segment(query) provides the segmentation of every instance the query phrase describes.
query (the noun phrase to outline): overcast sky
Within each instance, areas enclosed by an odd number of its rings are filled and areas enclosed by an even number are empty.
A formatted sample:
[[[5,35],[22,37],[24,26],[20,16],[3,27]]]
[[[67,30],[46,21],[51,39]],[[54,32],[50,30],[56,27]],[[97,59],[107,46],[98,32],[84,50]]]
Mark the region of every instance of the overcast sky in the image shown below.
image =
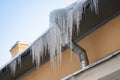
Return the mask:
[[[7,62],[7,61],[11,59],[11,56],[9,51],[11,47],[15,44],[16,41],[24,41],[32,43],[35,40],[44,32],[48,29],[49,25],[49,14],[52,10],[60,8],[63,8],[78,0],[0,0],[0,66],[1,66]]]

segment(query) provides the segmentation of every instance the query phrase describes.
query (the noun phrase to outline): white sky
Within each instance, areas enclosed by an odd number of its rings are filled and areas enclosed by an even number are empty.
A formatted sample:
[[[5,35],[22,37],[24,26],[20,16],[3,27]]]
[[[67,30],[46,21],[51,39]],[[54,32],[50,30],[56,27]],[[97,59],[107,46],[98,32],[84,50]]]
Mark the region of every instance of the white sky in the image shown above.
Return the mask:
[[[15,44],[16,41],[24,41],[32,43],[35,39],[36,39],[43,33],[48,29],[49,25],[49,14],[52,10],[60,8],[63,8],[78,0],[0,0],[0,39],[0,66],[1,66],[7,62],[7,61],[11,59],[11,56],[9,51],[11,47]]]

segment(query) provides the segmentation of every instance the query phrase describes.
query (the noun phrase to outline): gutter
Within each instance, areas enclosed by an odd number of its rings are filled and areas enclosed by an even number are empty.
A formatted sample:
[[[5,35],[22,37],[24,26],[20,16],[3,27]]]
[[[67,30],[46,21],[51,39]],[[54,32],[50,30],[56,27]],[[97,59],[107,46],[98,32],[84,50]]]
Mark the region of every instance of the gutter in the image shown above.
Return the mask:
[[[78,56],[80,60],[80,65],[82,69],[86,67],[88,64],[89,66],[89,63],[87,55],[85,50],[76,43],[73,41],[72,40],[72,44],[71,42],[68,46],[71,50],[72,49],[72,51],[76,53]],[[70,44],[72,47],[72,48],[70,48]]]
[[[75,72],[74,73],[67,76],[61,79],[62,80],[67,80],[71,79],[71,78],[81,74],[86,71],[99,65],[107,61],[108,61],[113,58],[117,56],[118,55],[120,55],[120,50],[118,50],[109,55],[100,60],[99,60],[94,63],[89,65],[82,69]]]

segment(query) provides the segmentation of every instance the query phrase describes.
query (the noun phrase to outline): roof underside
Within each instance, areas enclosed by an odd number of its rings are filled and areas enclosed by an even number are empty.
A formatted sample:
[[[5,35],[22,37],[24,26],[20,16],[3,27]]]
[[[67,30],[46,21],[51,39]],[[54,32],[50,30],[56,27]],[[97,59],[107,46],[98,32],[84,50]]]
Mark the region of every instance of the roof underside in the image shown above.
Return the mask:
[[[80,24],[80,31],[77,37],[77,35],[76,35],[77,33],[76,34],[74,29],[73,32],[73,40],[78,41],[79,41],[86,36],[89,35],[89,34],[97,29],[110,20],[116,16],[119,15],[120,11],[120,4],[119,6],[120,0],[99,0],[99,15],[94,14],[96,13],[91,12],[91,10],[89,4],[88,5],[86,8],[85,13],[84,15],[83,13],[83,17],[82,20]],[[33,70],[35,69],[35,65],[32,62],[32,57],[30,53],[31,53],[31,48],[29,48],[25,51],[24,51],[21,57],[21,66],[22,64],[21,68],[18,63],[17,65],[16,72],[15,76],[11,74],[10,67],[9,68],[10,64],[10,63],[5,66],[5,67],[0,70],[0,80],[14,80],[18,78],[24,74],[25,73],[33,69]],[[49,54],[45,55],[43,55],[44,57],[43,61],[42,59],[41,62],[43,64],[47,61],[49,60]],[[64,50],[67,48],[65,47],[62,49]]]

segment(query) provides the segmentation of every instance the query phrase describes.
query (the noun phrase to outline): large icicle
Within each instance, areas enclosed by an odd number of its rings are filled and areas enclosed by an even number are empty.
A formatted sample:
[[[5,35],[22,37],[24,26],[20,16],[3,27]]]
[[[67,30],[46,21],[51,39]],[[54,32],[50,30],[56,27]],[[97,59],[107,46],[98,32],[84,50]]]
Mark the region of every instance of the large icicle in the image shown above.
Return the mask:
[[[67,7],[67,8],[55,10],[52,13],[51,11],[50,18],[50,30],[45,34],[34,42],[31,48],[32,48],[32,53],[33,61],[37,66],[38,68],[39,66],[41,61],[40,60],[42,59],[40,59],[43,55],[44,54],[44,50],[48,50],[50,54],[50,60],[54,67],[55,56],[57,56],[58,62],[61,63],[61,50],[62,50],[61,48],[72,41],[72,34],[73,34],[72,32],[74,27],[73,24],[77,25],[75,27],[77,30],[77,32],[81,30],[79,30],[80,22],[82,19],[82,14],[83,14],[85,9],[88,3],[89,4],[90,4],[92,10],[95,9],[96,14],[98,11],[98,0],[82,0],[84,1],[78,0],[78,1]]]
[[[48,49],[49,50],[51,62],[54,63],[54,59],[55,55],[62,55],[60,54],[61,52],[61,33],[59,28],[56,24],[56,27],[55,24],[50,24],[51,26],[53,25],[55,26],[51,27],[51,28],[48,32],[48,33],[43,36],[33,43],[32,47],[32,51],[33,63],[35,60],[35,62],[37,66],[35,67],[39,67],[40,63],[40,60],[42,59],[40,59],[43,55],[44,54],[44,50]],[[57,56],[60,57],[57,59],[61,59],[61,56]],[[54,64],[53,65],[54,67]]]

